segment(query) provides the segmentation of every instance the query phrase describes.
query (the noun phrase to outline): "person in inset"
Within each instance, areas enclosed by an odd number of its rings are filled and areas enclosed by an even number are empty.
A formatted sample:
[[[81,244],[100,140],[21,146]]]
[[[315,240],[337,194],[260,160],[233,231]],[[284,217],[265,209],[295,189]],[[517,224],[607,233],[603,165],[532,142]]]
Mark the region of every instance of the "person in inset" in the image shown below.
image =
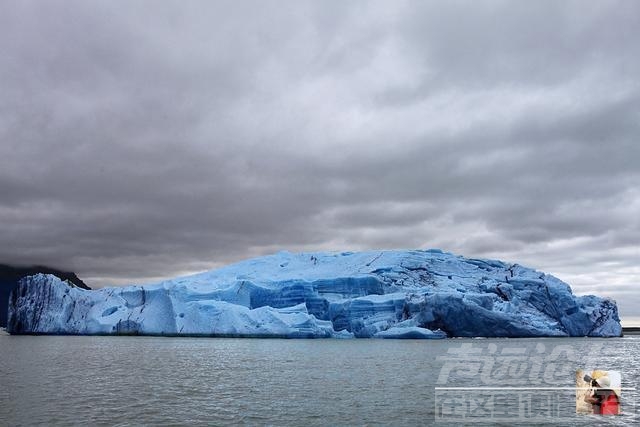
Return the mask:
[[[591,396],[587,395],[584,400],[592,405],[594,414],[607,415],[618,415],[620,410],[620,403],[619,398],[615,391],[610,388],[611,384],[609,377],[605,376],[594,380],[596,384],[596,388]]]

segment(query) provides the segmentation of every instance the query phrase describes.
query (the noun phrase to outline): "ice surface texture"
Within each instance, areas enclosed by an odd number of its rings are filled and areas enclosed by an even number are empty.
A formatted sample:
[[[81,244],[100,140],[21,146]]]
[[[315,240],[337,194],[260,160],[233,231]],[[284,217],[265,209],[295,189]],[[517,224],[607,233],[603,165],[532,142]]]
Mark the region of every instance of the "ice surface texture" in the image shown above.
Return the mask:
[[[579,336],[620,336],[622,332],[615,302],[594,296],[574,296],[569,286],[555,277],[518,265],[492,260],[470,259],[436,250],[392,251],[293,254],[286,252],[245,261],[220,269],[150,285],[106,288],[89,291],[75,287],[53,276],[40,274],[23,279],[10,298],[8,331],[13,334],[122,334],[313,338],[327,337],[400,338]]]

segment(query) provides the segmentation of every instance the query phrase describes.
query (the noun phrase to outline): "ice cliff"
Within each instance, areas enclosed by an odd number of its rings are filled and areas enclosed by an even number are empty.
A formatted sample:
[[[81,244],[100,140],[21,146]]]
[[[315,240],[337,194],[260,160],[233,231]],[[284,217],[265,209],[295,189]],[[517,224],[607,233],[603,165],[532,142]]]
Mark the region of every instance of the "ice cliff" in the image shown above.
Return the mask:
[[[555,277],[518,265],[492,260],[470,259],[435,250],[393,251],[294,254],[286,252],[245,261],[220,269],[150,285],[83,290],[53,276],[40,274],[23,278],[10,298],[8,331],[13,334],[126,334],[316,338],[324,337],[433,338],[455,337],[620,336],[622,332],[615,302],[593,296],[574,296],[569,286]]]
[[[52,274],[64,280],[68,280],[77,286],[88,290],[90,288],[72,272],[66,272],[43,266],[36,266],[24,267],[12,266],[4,264],[0,264],[0,327],[6,327],[8,315],[8,302],[10,293],[16,288],[19,281],[23,277],[40,273],[47,274]]]

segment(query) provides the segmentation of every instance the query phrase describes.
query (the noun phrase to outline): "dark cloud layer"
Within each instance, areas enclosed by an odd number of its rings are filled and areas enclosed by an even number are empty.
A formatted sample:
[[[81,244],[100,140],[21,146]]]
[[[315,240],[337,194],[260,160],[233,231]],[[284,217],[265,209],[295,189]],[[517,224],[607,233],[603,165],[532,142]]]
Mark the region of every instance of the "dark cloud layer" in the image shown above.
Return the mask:
[[[243,258],[284,249],[292,250],[438,247],[470,256],[495,257],[530,265],[567,279],[578,293],[593,292],[618,298],[624,316],[637,316],[640,213],[640,5],[633,1],[447,2],[143,2],[0,1],[0,261],[72,269],[89,282],[100,285],[149,280],[206,269]]]

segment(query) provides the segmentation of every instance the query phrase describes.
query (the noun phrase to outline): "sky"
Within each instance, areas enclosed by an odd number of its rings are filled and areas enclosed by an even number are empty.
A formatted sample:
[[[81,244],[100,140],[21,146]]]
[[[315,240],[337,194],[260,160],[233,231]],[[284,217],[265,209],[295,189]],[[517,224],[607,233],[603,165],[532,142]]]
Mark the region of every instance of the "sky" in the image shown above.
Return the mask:
[[[616,299],[623,319],[640,318],[640,21],[640,1],[368,1],[16,1],[0,1],[0,263],[42,264],[74,271],[92,287],[144,283],[214,268],[243,259],[279,251],[354,250],[402,248],[436,248],[471,257],[495,258],[535,268],[567,281],[578,295],[591,293]]]

